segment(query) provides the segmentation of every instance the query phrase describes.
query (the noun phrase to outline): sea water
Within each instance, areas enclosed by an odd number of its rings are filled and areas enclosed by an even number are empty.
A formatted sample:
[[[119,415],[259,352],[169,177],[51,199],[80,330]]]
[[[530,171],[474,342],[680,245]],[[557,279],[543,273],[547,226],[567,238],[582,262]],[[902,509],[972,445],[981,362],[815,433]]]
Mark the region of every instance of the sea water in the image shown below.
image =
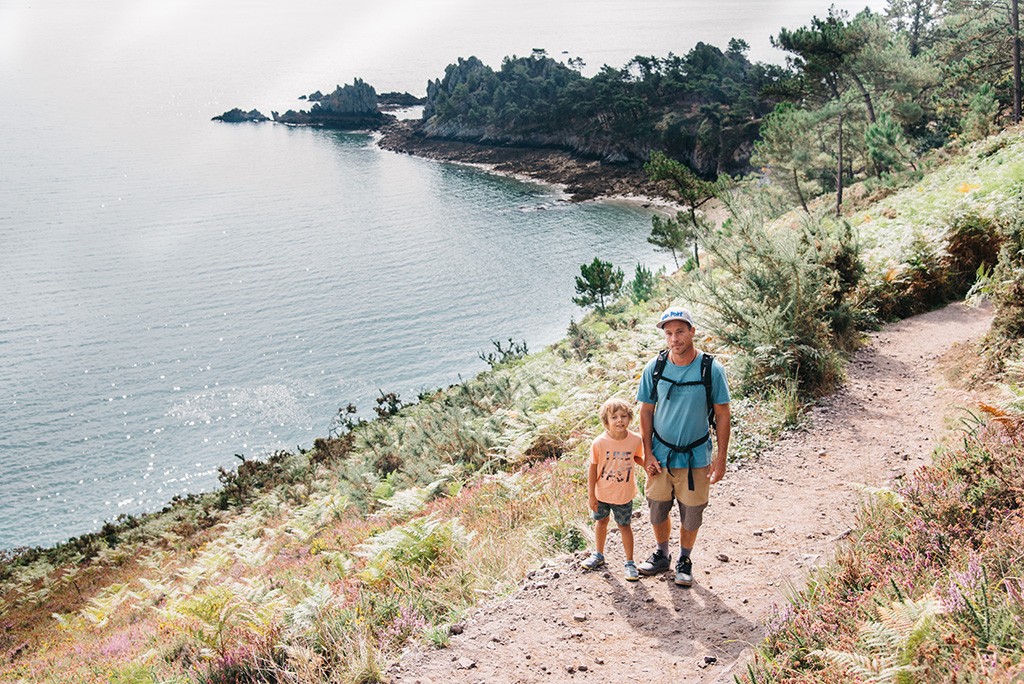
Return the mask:
[[[570,302],[579,265],[600,256],[630,273],[639,261],[655,269],[672,263],[646,243],[651,214],[638,205],[566,202],[556,189],[379,150],[372,136],[269,125],[225,125],[208,120],[233,106],[281,110],[302,106],[295,96],[361,77],[379,90],[423,92],[454,58],[474,54],[497,67],[502,56],[544,48],[554,57],[582,56],[590,73],[604,63],[619,67],[635,54],[683,54],[698,40],[724,45],[734,35],[751,42],[753,59],[773,59],[767,36],[827,11],[824,4],[801,2],[719,3],[585,1],[304,3],[99,0],[92,2],[8,0],[0,8],[0,368],[0,548],[53,543],[94,529],[119,515],[158,509],[173,496],[215,488],[218,468],[280,449],[294,449],[326,434],[337,409],[353,401],[366,415],[379,392],[398,392],[404,400],[479,372],[492,340],[525,341],[532,350],[554,342],[582,311]]]

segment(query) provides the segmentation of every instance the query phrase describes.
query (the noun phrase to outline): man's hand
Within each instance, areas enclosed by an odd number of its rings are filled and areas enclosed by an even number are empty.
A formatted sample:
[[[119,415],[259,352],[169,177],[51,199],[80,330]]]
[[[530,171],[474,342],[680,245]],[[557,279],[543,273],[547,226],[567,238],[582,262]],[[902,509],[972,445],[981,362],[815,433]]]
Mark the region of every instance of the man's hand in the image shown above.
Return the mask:
[[[726,464],[726,458],[724,454],[721,454],[715,457],[711,465],[709,476],[709,483],[714,484],[722,480],[725,475],[727,467]]]
[[[592,512],[596,512],[598,508],[598,500],[596,495],[592,494],[588,497],[589,499],[588,504],[589,508]]]

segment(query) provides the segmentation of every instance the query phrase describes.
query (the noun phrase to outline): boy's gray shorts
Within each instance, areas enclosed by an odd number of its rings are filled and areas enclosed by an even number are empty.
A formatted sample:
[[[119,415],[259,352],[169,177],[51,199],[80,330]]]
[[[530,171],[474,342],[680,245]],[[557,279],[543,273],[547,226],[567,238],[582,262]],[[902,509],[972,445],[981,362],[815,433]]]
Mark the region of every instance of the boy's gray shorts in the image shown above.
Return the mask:
[[[610,504],[599,501],[596,511],[592,512],[592,517],[595,521],[603,519],[608,517],[611,512],[617,525],[622,526],[629,526],[631,522],[633,506],[633,502],[631,501],[624,504]]]

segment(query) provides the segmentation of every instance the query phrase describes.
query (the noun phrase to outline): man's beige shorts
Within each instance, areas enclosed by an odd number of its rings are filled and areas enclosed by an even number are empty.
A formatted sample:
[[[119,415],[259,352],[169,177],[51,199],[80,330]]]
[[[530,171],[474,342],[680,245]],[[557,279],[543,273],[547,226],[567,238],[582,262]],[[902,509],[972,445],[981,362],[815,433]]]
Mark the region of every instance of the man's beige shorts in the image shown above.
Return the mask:
[[[688,471],[686,467],[669,469],[664,466],[658,475],[648,476],[645,488],[645,495],[649,500],[664,502],[675,499],[684,506],[693,507],[706,505],[709,499],[710,481],[710,465],[700,468],[693,468],[694,491],[689,491],[688,486]]]

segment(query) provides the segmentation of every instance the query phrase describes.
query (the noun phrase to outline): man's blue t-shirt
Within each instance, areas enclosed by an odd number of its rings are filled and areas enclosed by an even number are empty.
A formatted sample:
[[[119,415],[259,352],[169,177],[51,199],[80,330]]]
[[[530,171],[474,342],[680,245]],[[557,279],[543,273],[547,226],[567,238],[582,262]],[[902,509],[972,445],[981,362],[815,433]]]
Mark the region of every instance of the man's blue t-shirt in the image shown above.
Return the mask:
[[[700,381],[700,369],[703,352],[699,352],[690,364],[681,367],[667,360],[658,389],[657,404],[653,421],[655,432],[666,441],[675,445],[684,446],[700,439],[708,433],[706,395],[704,385],[674,386],[668,381],[673,380],[677,382]],[[652,438],[654,455],[660,464],[669,468],[702,467],[709,465],[712,459],[713,440],[709,439],[707,443],[694,449],[691,462],[687,453],[674,452],[657,439]],[[715,359],[712,365],[712,400],[714,404],[727,404],[730,400],[724,367]],[[657,358],[647,364],[642,374],[637,396],[637,402],[650,404],[655,402],[652,392],[654,383],[653,372]]]

